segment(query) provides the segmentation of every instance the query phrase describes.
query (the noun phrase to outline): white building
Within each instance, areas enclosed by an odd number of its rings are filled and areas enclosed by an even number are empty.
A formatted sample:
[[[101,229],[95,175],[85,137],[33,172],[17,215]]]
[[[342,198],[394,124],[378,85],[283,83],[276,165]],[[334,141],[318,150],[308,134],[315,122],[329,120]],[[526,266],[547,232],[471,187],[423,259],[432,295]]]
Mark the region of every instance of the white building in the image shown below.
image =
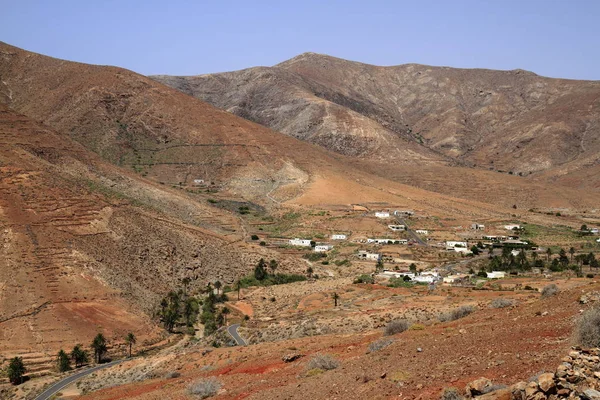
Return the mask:
[[[289,242],[290,245],[295,246],[310,247],[311,245],[311,241],[312,240],[295,238],[296,239],[290,239]]]
[[[408,272],[407,272],[406,272],[385,270],[377,275],[380,277],[387,278],[403,278],[404,276],[408,276],[412,281],[415,277],[415,274]]]
[[[487,278],[492,279],[502,279],[506,277],[506,272],[502,271],[493,271],[487,273]]]
[[[334,247],[330,245],[317,245],[314,247],[314,251],[317,252],[326,252],[332,249]]]
[[[597,234],[599,233],[599,229],[597,228],[591,228],[590,227],[589,232],[593,234]]]
[[[381,257],[381,255],[377,253],[370,253],[366,251],[359,251],[357,255],[358,258],[369,260],[378,261]]]
[[[347,235],[343,234],[333,234],[331,237],[332,240],[345,240],[347,239]]]
[[[517,256],[519,255],[520,251],[521,250],[513,250],[512,249],[511,254],[516,257]]]
[[[396,210],[395,212],[394,210],[394,215],[399,216],[410,216],[414,215],[414,211],[410,210]]]
[[[455,252],[467,255],[472,254],[472,251],[467,248],[459,247],[454,247],[453,249]]]
[[[418,234],[424,235],[428,235],[428,230],[420,229],[414,231]]]
[[[391,239],[383,238],[385,239],[372,238],[368,238],[366,243],[371,243],[383,245],[388,244],[407,244],[409,240],[405,239]]]
[[[467,248],[467,242],[465,241],[446,241],[446,250],[453,250],[457,248]]]
[[[420,283],[432,283],[436,282],[439,278],[435,276],[422,274],[412,278],[412,281]]]
[[[393,231],[405,231],[407,226],[399,224],[397,225],[388,225],[388,228],[392,230]]]
[[[381,211],[379,212],[375,212],[375,217],[379,218],[384,219],[390,218],[390,216],[389,212],[385,211]]]
[[[483,230],[485,229],[485,225],[481,224],[479,224],[475,223],[471,225],[471,229],[474,230]]]
[[[196,185],[203,185],[205,183],[204,179],[194,179],[193,182]]]
[[[521,226],[517,224],[509,224],[504,226],[504,229],[509,230],[521,229]]]
[[[448,284],[452,284],[461,282],[467,278],[468,276],[464,274],[457,274],[455,275],[450,275],[448,276],[443,278],[443,283]]]

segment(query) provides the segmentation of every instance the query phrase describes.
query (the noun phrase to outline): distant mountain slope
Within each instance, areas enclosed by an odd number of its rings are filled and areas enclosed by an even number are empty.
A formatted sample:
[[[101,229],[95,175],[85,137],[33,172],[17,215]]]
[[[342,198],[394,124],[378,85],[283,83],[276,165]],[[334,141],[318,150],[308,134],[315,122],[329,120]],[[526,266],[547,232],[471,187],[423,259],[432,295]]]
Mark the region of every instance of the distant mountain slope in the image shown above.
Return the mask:
[[[371,161],[389,160],[400,163],[413,158],[419,161],[444,159],[439,154],[464,165],[525,175],[556,168],[558,175],[568,164],[577,169],[600,164],[600,82],[544,78],[523,70],[505,71],[435,67],[412,64],[390,67],[379,67],[312,53],[306,53],[272,67],[259,67],[235,72],[187,77],[153,76],[157,80],[217,106],[290,135],[319,144],[331,150]],[[399,142],[405,143],[400,152]]]

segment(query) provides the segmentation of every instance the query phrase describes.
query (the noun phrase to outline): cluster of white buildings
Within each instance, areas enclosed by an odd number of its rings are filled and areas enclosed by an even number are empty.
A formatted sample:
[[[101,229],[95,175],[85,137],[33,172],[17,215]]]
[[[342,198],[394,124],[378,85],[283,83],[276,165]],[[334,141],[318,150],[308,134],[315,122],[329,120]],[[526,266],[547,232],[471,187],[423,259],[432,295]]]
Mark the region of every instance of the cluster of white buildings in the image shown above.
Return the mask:
[[[416,231],[415,229],[416,234],[424,235],[428,235],[429,234],[428,230],[421,229],[417,229]]]
[[[378,211],[380,212],[375,212],[375,217],[378,218],[382,219],[386,219],[390,218],[390,213],[386,211]]]
[[[331,235],[331,240],[347,240],[347,235],[343,234],[335,234]]]
[[[509,230],[517,230],[522,229],[521,225],[515,224],[507,224],[509,225],[504,225],[504,229]]]
[[[306,247],[311,247],[311,240],[307,239],[303,239],[295,238],[296,239],[291,239],[289,240],[289,244],[293,246]]]
[[[434,271],[426,271],[416,274],[411,272],[401,271],[395,271],[385,270],[377,276],[384,278],[404,278],[405,276],[409,278],[411,282],[422,283],[434,283],[440,280],[441,278],[438,272]]]

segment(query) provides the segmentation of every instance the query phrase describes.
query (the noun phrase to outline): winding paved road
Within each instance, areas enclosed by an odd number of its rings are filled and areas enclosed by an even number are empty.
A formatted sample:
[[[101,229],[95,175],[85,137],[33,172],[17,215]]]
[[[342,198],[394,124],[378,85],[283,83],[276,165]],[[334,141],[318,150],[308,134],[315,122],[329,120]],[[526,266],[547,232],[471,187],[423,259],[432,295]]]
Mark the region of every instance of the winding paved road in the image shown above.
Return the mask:
[[[112,362],[98,365],[94,367],[84,370],[78,372],[63,379],[52,385],[34,399],[37,400],[47,400],[64,388],[72,383],[73,383],[87,375],[88,375],[97,371],[103,369],[116,365],[124,361],[125,360],[117,360]]]
[[[227,328],[229,335],[233,337],[237,344],[241,346],[246,346],[247,344],[242,337],[238,334],[237,330],[240,326],[240,324],[233,324]]]

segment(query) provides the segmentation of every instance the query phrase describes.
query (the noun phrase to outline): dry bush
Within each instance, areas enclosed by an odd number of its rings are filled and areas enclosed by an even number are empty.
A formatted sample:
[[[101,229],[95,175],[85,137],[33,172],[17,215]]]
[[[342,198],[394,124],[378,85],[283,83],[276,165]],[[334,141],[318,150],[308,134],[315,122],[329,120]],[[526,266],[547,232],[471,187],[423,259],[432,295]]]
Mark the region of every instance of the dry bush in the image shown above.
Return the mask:
[[[213,378],[207,379],[201,379],[191,384],[188,388],[189,393],[195,396],[200,399],[203,399],[214,396],[218,392],[222,385],[217,379]]]
[[[453,388],[445,388],[442,393],[440,399],[441,400],[464,400],[464,398],[457,389],[452,387]]]
[[[542,297],[547,297],[555,295],[559,293],[559,289],[556,284],[549,284],[543,288],[541,293]]]
[[[584,347],[596,347],[600,346],[600,307],[595,307],[589,309],[583,313],[577,324],[575,332],[575,339],[578,344]]]
[[[452,321],[462,318],[470,314],[475,311],[475,307],[468,305],[464,305],[445,313],[440,314],[438,318],[441,322],[445,322]]]
[[[388,338],[381,338],[369,344],[368,349],[368,353],[370,353],[378,351],[383,349],[387,347],[393,343],[393,340]]]
[[[339,365],[339,361],[330,355],[326,354],[317,354],[307,363],[307,369],[310,370],[318,369],[323,370],[331,370],[336,369]]]
[[[384,330],[384,334],[385,336],[389,336],[397,334],[405,331],[409,329],[410,325],[408,321],[404,320],[395,320],[390,322],[385,326]]]
[[[515,304],[515,301],[512,299],[500,298],[496,298],[491,302],[490,307],[493,308],[504,308],[509,307]]]

